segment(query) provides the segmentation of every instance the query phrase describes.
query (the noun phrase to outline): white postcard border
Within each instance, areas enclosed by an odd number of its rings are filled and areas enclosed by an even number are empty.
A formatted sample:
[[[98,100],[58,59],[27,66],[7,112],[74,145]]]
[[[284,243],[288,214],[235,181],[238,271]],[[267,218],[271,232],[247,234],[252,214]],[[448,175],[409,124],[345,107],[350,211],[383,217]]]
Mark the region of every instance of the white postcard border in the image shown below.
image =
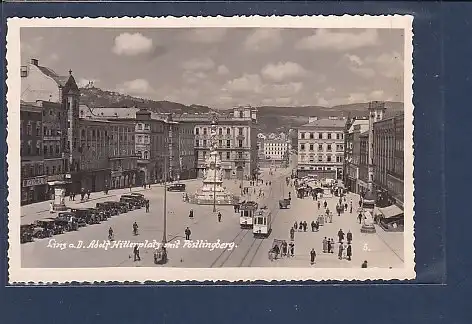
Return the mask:
[[[111,282],[138,282],[153,281],[157,282],[214,281],[226,281],[235,283],[239,281],[302,281],[309,280],[320,281],[333,280],[342,281],[360,280],[406,280],[415,278],[414,220],[413,141],[413,62],[412,27],[413,17],[408,15],[371,16],[365,15],[351,16],[281,16],[263,17],[259,16],[241,17],[171,17],[153,18],[149,17],[135,18],[126,17],[120,18],[8,18],[7,23],[7,100],[8,189],[9,193],[8,236],[9,284],[26,283]],[[20,101],[20,31],[22,27],[33,27],[150,28],[174,28],[223,27],[227,28],[242,27],[287,28],[404,28],[404,108],[405,112],[404,129],[404,213],[412,217],[405,217],[404,244],[405,263],[403,268],[388,269],[384,268],[285,268],[224,268],[220,269],[202,268],[140,267],[122,268],[21,268],[21,252],[19,235],[21,190],[20,175],[21,168],[20,151],[20,115],[19,111]]]

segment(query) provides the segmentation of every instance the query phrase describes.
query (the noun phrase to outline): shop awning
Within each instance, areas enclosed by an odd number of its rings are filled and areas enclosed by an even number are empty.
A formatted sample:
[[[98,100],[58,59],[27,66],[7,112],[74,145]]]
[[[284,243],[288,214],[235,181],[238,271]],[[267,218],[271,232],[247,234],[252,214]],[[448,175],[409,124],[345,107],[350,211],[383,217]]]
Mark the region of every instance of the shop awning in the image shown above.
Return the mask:
[[[383,208],[379,208],[379,210],[384,217],[385,218],[391,218],[402,215],[404,212],[399,207],[395,205],[393,205]]]

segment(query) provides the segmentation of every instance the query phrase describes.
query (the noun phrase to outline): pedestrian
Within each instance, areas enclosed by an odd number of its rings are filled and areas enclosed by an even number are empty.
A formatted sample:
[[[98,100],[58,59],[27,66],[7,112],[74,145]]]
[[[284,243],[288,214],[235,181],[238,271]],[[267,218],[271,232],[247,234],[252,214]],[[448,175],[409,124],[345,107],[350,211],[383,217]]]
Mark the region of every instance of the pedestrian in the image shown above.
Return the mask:
[[[311,222],[311,227],[313,233],[315,230],[315,228],[316,224],[314,220]]]
[[[361,224],[363,216],[361,212],[360,214],[359,212],[358,217],[359,224]]]
[[[332,253],[332,244],[331,239],[328,239],[327,244],[327,253]]]
[[[141,261],[140,257],[139,252],[138,244],[137,243],[134,247],[133,251],[134,257],[134,261]]]
[[[320,224],[318,220],[316,220],[315,225],[315,229],[317,233],[319,230],[319,228]]]
[[[290,229],[290,238],[292,242],[294,239],[294,237],[295,231],[293,227]]]
[[[350,230],[349,230],[346,236],[347,240],[347,243],[350,244],[352,240],[352,234]]]
[[[343,252],[343,244],[339,244],[338,257],[339,260],[342,260]]]
[[[284,241],[282,243],[282,256],[286,257],[287,255],[287,243],[288,242]]]
[[[352,202],[350,205],[350,213],[352,214],[353,209],[352,208]]]
[[[150,205],[150,204],[149,200],[146,200],[146,213],[149,213]]]
[[[188,226],[185,230],[185,240],[190,240],[190,239],[191,232]]]
[[[320,208],[320,204],[321,206],[320,201],[318,201],[317,205],[318,207],[318,211]]]
[[[90,189],[88,190],[87,191],[87,200],[91,199],[90,198],[90,196],[91,192]]]
[[[313,247],[311,251],[310,250],[310,255],[311,265],[313,265],[315,263],[316,253]]]
[[[72,191],[70,191],[69,196],[69,201],[72,201],[73,194]]]
[[[295,231],[296,229],[297,231],[298,225],[298,224],[299,223],[295,222],[293,227]]]
[[[294,256],[294,244],[292,241],[289,246],[290,246],[290,253],[293,258]]]
[[[221,222],[221,218],[222,218],[221,212],[218,212],[218,217],[217,215],[218,219],[218,222]]]
[[[344,205],[344,211],[347,212],[348,206],[346,202]]]
[[[328,241],[326,237],[324,237],[324,239],[322,241],[322,247],[323,253],[327,253],[328,251]]]
[[[358,203],[360,208],[362,205],[362,199],[361,200],[360,198]]]
[[[298,231],[303,231],[303,225],[304,225],[302,221],[300,221],[298,229],[300,230]]]
[[[349,243],[347,247],[347,260],[350,261],[351,261],[352,251],[352,247],[350,243]]]
[[[366,260],[362,263],[361,268],[367,268],[368,266],[368,264]]]
[[[339,243],[343,243],[342,242],[344,238],[344,233],[341,228],[338,232]]]
[[[54,204],[51,200],[50,205],[50,213],[54,213]]]
[[[189,212],[189,218],[192,219],[193,219],[194,215],[193,209],[192,208]]]
[[[333,238],[330,239],[331,244],[330,253],[334,253],[335,243]]]

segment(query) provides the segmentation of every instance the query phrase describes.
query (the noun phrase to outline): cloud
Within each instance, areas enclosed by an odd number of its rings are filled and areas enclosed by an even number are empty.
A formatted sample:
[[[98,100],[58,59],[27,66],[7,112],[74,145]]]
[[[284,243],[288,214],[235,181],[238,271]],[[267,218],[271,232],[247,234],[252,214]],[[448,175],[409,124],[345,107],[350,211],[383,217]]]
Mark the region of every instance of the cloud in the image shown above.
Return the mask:
[[[242,77],[236,78],[227,82],[224,87],[224,90],[240,93],[251,92],[255,93],[259,93],[262,91],[263,85],[261,78],[258,74],[244,74]]]
[[[127,81],[123,83],[117,87],[117,92],[125,94],[134,95],[140,95],[149,94],[153,92],[153,90],[148,81],[144,79],[136,79],[131,81]]]
[[[286,62],[284,63],[280,62],[276,64],[269,64],[264,67],[261,71],[262,76],[266,79],[276,82],[280,82],[297,78],[303,77],[307,72],[302,66],[296,63],[290,62]]]
[[[220,75],[225,75],[229,74],[229,69],[224,65],[220,65],[217,70],[217,73]]]
[[[348,69],[355,74],[360,76],[364,78],[371,78],[375,76],[376,75],[376,71],[372,68],[370,67],[364,66],[365,64],[363,60],[358,56],[349,54],[344,54],[343,59],[347,61]]]
[[[193,59],[186,61],[182,63],[182,67],[186,70],[198,70],[205,71],[212,70],[215,66],[215,65],[214,61],[209,58],[200,58],[198,59]]]
[[[197,43],[208,44],[217,43],[223,40],[227,33],[227,28],[196,28],[186,33],[185,38],[190,41]]]
[[[274,50],[282,45],[282,37],[280,29],[258,29],[251,33],[246,39],[244,43],[245,49],[248,51],[261,52],[265,52]]]
[[[396,51],[389,53],[383,53],[377,56],[368,56],[365,61],[375,66],[379,73],[388,78],[403,78],[404,68],[404,62],[403,55]]]
[[[327,29],[317,29],[313,35],[302,38],[296,43],[295,48],[303,50],[314,50],[312,51],[327,50],[342,51],[374,46],[379,43],[378,33],[376,29],[367,29],[360,32],[344,31],[335,31]]]
[[[144,36],[140,33],[133,33],[135,34],[127,33],[123,33],[116,37],[114,42],[114,46],[112,50],[115,54],[119,55],[123,55],[132,56],[151,52],[153,48],[153,40]]]
[[[203,80],[207,78],[207,74],[203,72],[199,71],[185,71],[182,77],[184,82],[190,84],[194,84],[199,83]]]

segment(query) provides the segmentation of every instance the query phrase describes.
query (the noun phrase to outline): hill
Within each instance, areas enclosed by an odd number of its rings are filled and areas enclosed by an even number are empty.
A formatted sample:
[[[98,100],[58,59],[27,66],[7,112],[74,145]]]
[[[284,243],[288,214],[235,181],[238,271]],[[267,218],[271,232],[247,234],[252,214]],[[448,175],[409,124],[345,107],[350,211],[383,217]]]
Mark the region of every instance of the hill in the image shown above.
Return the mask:
[[[368,103],[356,103],[352,104],[340,105],[334,107],[312,106],[285,107],[271,106],[266,106],[256,107],[258,110],[258,127],[260,132],[276,132],[287,131],[291,128],[295,128],[308,122],[308,117],[312,116],[325,117],[335,116],[340,117],[364,117],[368,116]],[[201,105],[186,105],[178,103],[166,101],[158,101],[130,96],[111,91],[108,91],[93,87],[81,88],[81,103],[93,107],[145,107],[157,113],[207,113],[213,111],[217,111],[209,107]],[[399,102],[386,102],[387,110],[387,114],[395,113],[403,111],[403,103]]]

